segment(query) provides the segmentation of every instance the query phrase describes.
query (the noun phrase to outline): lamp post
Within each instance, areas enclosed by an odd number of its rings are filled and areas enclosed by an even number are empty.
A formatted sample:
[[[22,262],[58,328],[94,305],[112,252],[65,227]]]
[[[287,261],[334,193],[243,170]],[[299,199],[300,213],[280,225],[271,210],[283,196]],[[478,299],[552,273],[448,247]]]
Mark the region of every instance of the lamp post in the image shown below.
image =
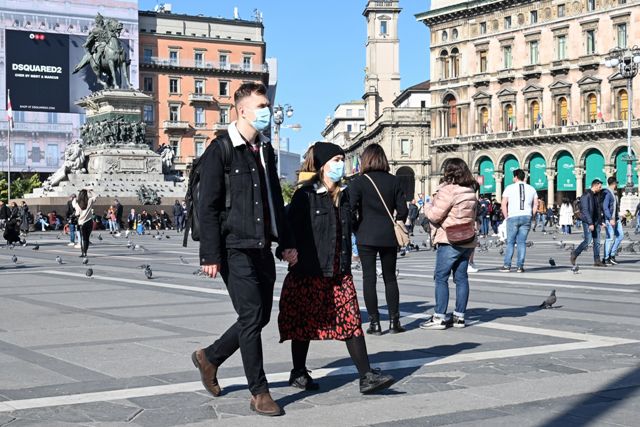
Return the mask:
[[[610,68],[617,69],[622,76],[627,79],[627,97],[628,101],[627,112],[627,126],[627,141],[628,149],[626,158],[627,164],[627,181],[625,187],[625,195],[632,195],[634,192],[633,175],[633,162],[637,159],[632,151],[632,122],[633,100],[633,92],[632,81],[637,75],[640,68],[640,47],[635,46],[631,48],[615,48],[610,50],[605,60],[605,65]]]
[[[278,178],[281,179],[281,153],[280,134],[280,130],[283,123],[284,123],[285,117],[290,118],[293,116],[294,111],[292,106],[288,104],[283,105],[277,104],[273,109],[274,133],[277,145],[277,166]]]

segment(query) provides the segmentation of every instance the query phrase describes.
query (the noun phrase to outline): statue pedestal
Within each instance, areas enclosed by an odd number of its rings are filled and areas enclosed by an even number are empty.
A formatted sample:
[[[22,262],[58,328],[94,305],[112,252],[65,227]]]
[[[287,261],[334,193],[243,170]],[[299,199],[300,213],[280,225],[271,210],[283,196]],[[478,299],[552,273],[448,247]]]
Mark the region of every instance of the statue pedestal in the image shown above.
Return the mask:
[[[141,92],[132,89],[128,90],[124,89],[105,89],[91,94],[75,102],[79,106],[86,109],[87,123],[97,123],[103,121],[110,121],[120,119],[130,122],[136,123],[141,121],[143,104],[153,103],[153,98]]]
[[[640,201],[640,197],[636,193],[632,194],[626,194],[621,197],[620,202],[620,216],[623,216],[628,209],[632,214],[634,214],[637,206]]]

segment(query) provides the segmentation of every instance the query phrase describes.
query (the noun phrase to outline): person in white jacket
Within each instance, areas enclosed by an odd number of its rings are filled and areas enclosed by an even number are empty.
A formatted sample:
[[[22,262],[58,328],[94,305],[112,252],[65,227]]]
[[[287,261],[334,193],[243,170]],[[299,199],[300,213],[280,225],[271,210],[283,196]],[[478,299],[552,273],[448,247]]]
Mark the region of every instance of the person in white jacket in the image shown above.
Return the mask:
[[[563,198],[562,204],[560,208],[559,215],[559,224],[562,229],[562,234],[571,234],[571,228],[574,223],[574,211],[571,203],[568,198]]]

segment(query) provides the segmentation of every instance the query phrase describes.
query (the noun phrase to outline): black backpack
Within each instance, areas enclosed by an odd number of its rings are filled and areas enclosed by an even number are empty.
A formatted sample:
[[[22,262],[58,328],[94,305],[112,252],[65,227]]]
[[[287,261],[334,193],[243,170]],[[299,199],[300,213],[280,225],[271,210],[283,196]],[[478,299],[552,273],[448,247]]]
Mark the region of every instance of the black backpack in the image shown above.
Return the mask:
[[[183,247],[187,247],[188,237],[191,231],[191,236],[194,241],[200,241],[200,227],[198,215],[199,193],[201,166],[204,162],[205,157],[212,151],[214,144],[220,144],[222,150],[224,167],[225,191],[225,207],[227,210],[231,207],[229,176],[233,155],[233,146],[228,134],[225,133],[217,137],[209,146],[201,156],[193,161],[188,183],[188,187],[185,199],[187,207],[187,216],[183,239]]]

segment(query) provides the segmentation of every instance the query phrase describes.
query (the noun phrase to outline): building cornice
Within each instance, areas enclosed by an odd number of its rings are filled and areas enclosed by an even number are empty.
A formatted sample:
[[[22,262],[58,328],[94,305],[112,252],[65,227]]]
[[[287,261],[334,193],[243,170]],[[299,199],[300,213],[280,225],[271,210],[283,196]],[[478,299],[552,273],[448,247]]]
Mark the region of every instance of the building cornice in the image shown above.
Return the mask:
[[[429,27],[433,25],[451,21],[463,18],[469,18],[480,15],[483,15],[514,6],[539,1],[537,0],[473,0],[462,3],[417,14],[415,16],[417,20],[422,22]]]
[[[233,25],[238,26],[259,28],[264,29],[263,22],[238,19],[234,19],[218,18],[203,16],[183,14],[178,14],[162,12],[146,11],[138,11],[138,17],[146,17],[160,19],[175,20],[197,22],[201,22],[217,24]]]

